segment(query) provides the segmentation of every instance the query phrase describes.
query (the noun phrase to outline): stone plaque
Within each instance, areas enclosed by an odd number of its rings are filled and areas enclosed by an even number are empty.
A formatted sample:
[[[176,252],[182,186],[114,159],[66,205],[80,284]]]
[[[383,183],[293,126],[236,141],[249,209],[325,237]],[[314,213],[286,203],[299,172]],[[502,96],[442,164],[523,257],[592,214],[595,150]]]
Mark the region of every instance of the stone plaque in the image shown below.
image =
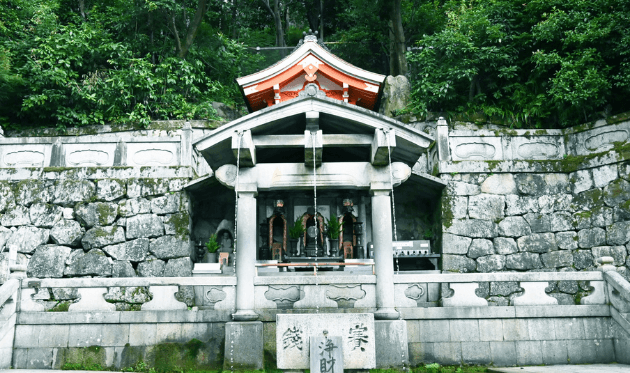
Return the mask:
[[[343,359],[342,346],[343,348],[342,338],[337,336],[328,337],[328,332],[326,329],[321,336],[310,336],[310,371],[314,373],[343,373]]]
[[[375,342],[374,319],[373,314],[357,313],[355,314],[277,314],[276,319],[277,363],[278,369],[310,369],[311,351],[310,341],[311,337],[323,337],[323,332],[328,331],[327,338],[340,337],[340,347],[343,354],[343,369],[375,369]]]

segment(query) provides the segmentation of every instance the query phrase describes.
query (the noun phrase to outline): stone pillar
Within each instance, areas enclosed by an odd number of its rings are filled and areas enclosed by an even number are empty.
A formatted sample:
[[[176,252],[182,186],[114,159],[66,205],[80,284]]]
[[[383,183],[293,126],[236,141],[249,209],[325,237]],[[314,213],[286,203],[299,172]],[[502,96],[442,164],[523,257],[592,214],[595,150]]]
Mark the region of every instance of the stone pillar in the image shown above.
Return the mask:
[[[449,138],[448,131],[448,125],[446,121],[443,117],[439,117],[437,125],[437,136],[436,141],[438,156],[439,161],[450,161],[450,153],[448,139]]]
[[[358,249],[363,252],[363,258],[368,258],[368,254],[366,248],[367,242],[366,237],[371,236],[367,234],[368,230],[368,223],[366,207],[367,200],[362,196],[360,199],[358,216],[358,220],[364,223],[363,226],[364,226],[363,233],[361,237],[362,246]],[[370,231],[371,234],[371,228]]]
[[[256,255],[257,229],[257,223],[256,192],[250,191],[239,191],[238,194],[239,199],[238,204],[237,221],[236,270],[237,283],[236,290],[236,313],[231,316],[236,321],[248,321],[255,320],[259,317],[254,311],[254,283]]]
[[[390,189],[372,189],[372,199],[371,203],[372,217],[372,221],[377,221],[378,224],[372,224],[372,232],[375,255],[376,295],[376,304],[377,310],[374,314],[376,319],[387,320],[391,320],[398,319],[399,315],[395,309],[394,290],[394,278],[392,240],[392,227],[391,204]]]

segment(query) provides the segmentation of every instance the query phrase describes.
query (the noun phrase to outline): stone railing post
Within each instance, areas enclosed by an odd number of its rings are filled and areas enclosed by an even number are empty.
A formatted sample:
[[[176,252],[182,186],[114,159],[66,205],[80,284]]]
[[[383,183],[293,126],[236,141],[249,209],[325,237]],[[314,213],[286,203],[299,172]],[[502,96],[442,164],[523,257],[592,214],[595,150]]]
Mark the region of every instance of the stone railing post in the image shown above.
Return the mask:
[[[580,304],[585,305],[606,304],[608,301],[608,296],[606,286],[606,281],[604,280],[602,281],[590,281],[589,284],[593,289],[593,290],[588,296],[584,297],[580,300]],[[616,268],[613,264],[614,259],[611,257],[601,257],[595,259],[594,262],[597,267],[597,270],[603,272],[612,271],[616,271]]]
[[[450,154],[448,136],[448,125],[446,121],[443,117],[439,117],[437,125],[437,134],[436,143],[438,154],[438,161],[448,161],[451,159]]]
[[[398,319],[399,315],[395,308],[394,289],[394,276],[392,238],[392,225],[390,189],[379,189],[371,188],[371,195],[372,220],[379,223],[372,225],[372,233],[374,248],[376,283],[376,303],[377,311],[374,313],[375,319],[390,320]]]
[[[181,155],[180,164],[182,166],[192,166],[192,128],[189,122],[186,122],[183,127],[181,133],[181,143],[180,148],[181,146],[180,155]]]

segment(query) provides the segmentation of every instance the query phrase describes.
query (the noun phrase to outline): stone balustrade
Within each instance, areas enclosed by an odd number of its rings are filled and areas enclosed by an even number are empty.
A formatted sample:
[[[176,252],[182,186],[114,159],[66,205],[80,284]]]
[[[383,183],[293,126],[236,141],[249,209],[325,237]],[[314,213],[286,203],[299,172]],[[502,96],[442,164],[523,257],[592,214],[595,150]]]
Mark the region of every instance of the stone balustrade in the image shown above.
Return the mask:
[[[160,177],[189,177],[191,172],[176,171],[176,167],[189,167],[199,176],[213,174],[206,161],[192,145],[192,139],[203,135],[207,131],[197,128],[193,129],[187,122],[182,128],[174,131],[147,130],[104,133],[89,135],[34,137],[0,137],[0,175],[1,179],[20,180],[34,178],[54,178],[62,171],[71,171],[76,178],[83,179],[95,173],[97,178]],[[132,168],[142,168],[144,172],[138,172]],[[77,170],[86,169],[81,172],[76,174]]]
[[[603,270],[586,272],[513,272],[460,274],[444,273],[406,274],[394,275],[396,309],[407,324],[410,364],[420,364],[430,360],[453,363],[457,360],[487,364],[491,361],[502,365],[567,360],[583,362],[613,361],[630,342],[622,334],[630,332],[627,315],[630,284],[613,270],[607,273]],[[235,309],[235,276],[209,276],[202,277],[37,279],[23,277],[19,314],[13,306],[13,325],[17,330],[13,357],[17,367],[59,367],[65,360],[55,357],[67,349],[99,345],[111,352],[133,347],[146,353],[156,344],[166,342],[186,343],[192,338],[207,340],[214,346],[223,343],[225,327]],[[314,276],[263,275],[254,277],[255,310],[261,317],[264,339],[275,330],[276,315],[286,313],[374,313],[376,309],[376,276],[370,274],[348,275],[327,273]],[[551,283],[577,280],[592,290],[575,305],[558,305],[545,293]],[[38,294],[47,289],[69,293],[75,289],[81,298],[69,307],[68,312],[44,312]],[[492,306],[479,290],[487,284],[513,284],[522,291],[509,306]],[[110,295],[123,293],[123,287],[144,300],[138,312],[113,311]],[[9,297],[17,298],[19,281],[12,279],[0,288],[0,300],[6,303],[0,316],[5,317]],[[175,297],[176,292],[187,286],[195,288],[196,307],[190,309]],[[531,360],[518,354],[524,347],[536,352]],[[478,356],[468,350],[474,344],[479,344],[484,353]],[[547,345],[552,346],[557,359],[545,355]],[[108,366],[123,366],[123,361],[105,360]],[[579,354],[593,349],[598,352],[581,358]],[[7,329],[5,322],[0,332],[13,336]],[[144,299],[138,289],[148,288]],[[595,337],[603,346],[592,345]]]
[[[616,272],[510,272],[457,274],[437,273],[415,274],[399,274],[394,276],[396,309],[407,311],[420,308],[483,307],[489,306],[489,289],[512,288],[513,292],[509,297],[509,306],[558,306],[558,300],[548,294],[558,282],[581,282],[583,287],[592,289],[578,300],[580,306],[605,306],[609,299],[620,313],[629,313],[630,285]],[[234,310],[236,277],[231,276],[199,277],[121,278],[24,279],[22,285],[21,310],[27,312],[45,311],[38,294],[50,287],[56,295],[58,290],[76,294],[70,303],[68,311],[114,311],[116,302],[126,301],[139,304],[139,310],[185,310],[189,308],[175,295],[184,287],[194,287],[194,303],[199,309],[214,310]],[[369,274],[360,275],[326,274],[316,276],[310,275],[300,276],[258,276],[254,278],[254,291],[255,309],[261,312],[290,309],[300,310],[324,308],[373,310],[376,306],[376,276]]]
[[[188,310],[188,305],[180,300],[184,295],[177,296],[177,292],[183,292],[186,287],[192,287],[194,292],[194,303],[201,307],[209,308],[217,310],[234,310],[236,277],[230,276],[214,276],[212,277],[177,277],[91,278],[56,279],[42,279],[28,278],[23,281],[21,303],[21,311],[28,312],[40,312],[45,311],[45,306],[36,300],[41,292],[48,294],[48,288],[52,289],[53,294],[65,294],[58,297],[68,301],[68,312],[109,311],[116,311],[115,303],[124,302],[140,305],[140,311],[163,311]]]
[[[410,298],[418,305],[422,302],[429,302],[429,306],[435,306],[439,298],[437,285],[442,284],[442,294],[441,303],[442,307],[476,307],[489,305],[487,298],[491,298],[491,294],[503,291],[507,288],[511,288],[511,293],[505,295],[510,297],[502,304],[492,304],[502,306],[531,306],[558,305],[557,299],[548,295],[557,281],[589,281],[592,289],[589,295],[581,298],[580,305],[601,305],[605,304],[603,281],[603,276],[601,272],[502,272],[498,273],[442,274],[421,274],[401,275],[395,276],[397,307],[414,308],[413,302],[405,298]],[[490,293],[490,287],[494,292]]]
[[[623,278],[620,274],[614,271],[606,271],[604,274],[608,289],[607,296],[611,306],[610,308],[611,316],[619,325],[629,333],[630,333],[630,283]]]
[[[0,288],[0,369],[9,369],[11,366],[11,361],[13,341],[15,331],[16,317],[16,301],[18,298],[18,292],[20,284],[18,279],[8,279]]]
[[[557,171],[569,172],[614,163],[623,155],[620,148],[630,137],[630,121],[623,121],[616,123],[608,123],[603,120],[597,122],[565,129],[542,130],[484,129],[475,128],[449,130],[446,121],[440,120],[437,124],[436,138],[437,148],[428,159],[428,169],[432,170],[434,166],[439,168],[439,173],[468,172],[542,172]],[[602,155],[594,158],[593,155]]]

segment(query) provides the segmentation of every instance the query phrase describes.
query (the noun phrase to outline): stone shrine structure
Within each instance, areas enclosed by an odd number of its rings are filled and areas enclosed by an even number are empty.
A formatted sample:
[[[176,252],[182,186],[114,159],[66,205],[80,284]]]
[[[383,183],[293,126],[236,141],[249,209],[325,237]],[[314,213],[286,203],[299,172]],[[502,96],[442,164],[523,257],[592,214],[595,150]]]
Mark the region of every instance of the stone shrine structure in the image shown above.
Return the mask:
[[[412,168],[432,142],[432,136],[374,112],[385,76],[367,72],[340,60],[318,44],[315,36],[307,36],[291,55],[269,68],[238,80],[252,114],[233,121],[193,144],[214,171],[214,175],[194,181],[187,188],[194,191],[221,186],[236,190],[238,197],[236,262],[237,286],[237,310],[234,320],[257,320],[253,298],[256,259],[260,259],[257,221],[269,221],[269,245],[274,259],[292,260],[286,254],[286,223],[302,219],[304,238],[301,242],[306,253],[298,261],[323,260],[331,255],[324,238],[322,221],[332,215],[341,217],[346,211],[339,202],[356,200],[359,212],[357,218],[367,224],[366,233],[375,248],[377,319],[398,319],[399,315],[394,309],[391,195],[393,188],[405,182],[433,189],[436,196],[444,185],[441,181],[425,173],[413,172]],[[257,198],[269,195],[268,200],[277,201],[274,196],[283,201],[282,206],[259,205]],[[319,200],[317,224],[313,223],[312,215],[304,214],[306,209],[314,206],[315,198]],[[274,243],[274,227],[281,218],[284,229],[280,242]],[[317,239],[309,233],[309,224],[318,227]],[[352,259],[353,240],[343,257]],[[284,208],[285,214],[268,214],[270,209]],[[308,244],[320,246],[315,250],[309,255]],[[364,258],[365,247],[357,249]],[[380,224],[372,224],[375,218]]]
[[[282,369],[307,369],[314,336],[341,348],[325,356],[325,368],[342,359],[345,369],[400,368],[425,364],[493,364],[497,366],[611,362],[630,363],[630,149],[630,115],[626,113],[562,130],[514,130],[490,123],[476,124],[464,117],[424,118],[382,116],[384,95],[397,98],[397,92],[383,87],[400,79],[366,72],[338,58],[308,35],[288,57],[265,70],[237,79],[250,113],[225,123],[189,122],[154,123],[147,129],[101,126],[70,130],[68,137],[46,132],[8,133],[0,143],[0,367],[48,369],[89,362],[120,370],[141,362],[164,369],[262,369],[263,360]],[[216,233],[223,264],[202,263],[210,235]],[[332,219],[343,223],[336,243],[327,231]]]

